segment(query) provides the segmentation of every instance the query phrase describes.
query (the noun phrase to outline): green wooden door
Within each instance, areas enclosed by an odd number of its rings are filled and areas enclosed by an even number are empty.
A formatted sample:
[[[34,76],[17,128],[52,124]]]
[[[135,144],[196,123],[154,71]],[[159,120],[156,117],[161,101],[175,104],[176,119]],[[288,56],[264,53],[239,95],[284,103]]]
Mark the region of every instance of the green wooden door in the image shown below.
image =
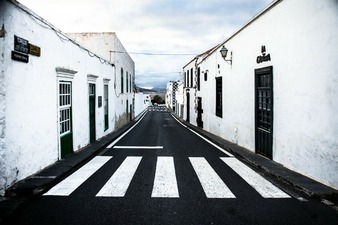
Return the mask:
[[[71,82],[59,82],[59,114],[60,136],[60,144],[61,158],[63,158],[68,155],[72,153],[73,153],[73,144],[72,123],[72,89]]]
[[[95,84],[89,84],[89,121],[90,139],[90,143],[94,142],[96,139],[96,134],[95,117]]]

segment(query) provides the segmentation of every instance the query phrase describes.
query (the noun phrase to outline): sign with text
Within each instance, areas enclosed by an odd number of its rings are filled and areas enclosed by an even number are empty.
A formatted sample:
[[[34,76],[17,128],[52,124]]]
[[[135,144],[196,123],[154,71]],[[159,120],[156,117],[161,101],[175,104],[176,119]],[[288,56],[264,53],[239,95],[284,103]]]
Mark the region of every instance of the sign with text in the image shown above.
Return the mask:
[[[102,96],[98,96],[98,108],[101,108],[102,106]]]
[[[14,50],[18,52],[22,52],[23,53],[28,54],[29,50],[29,46],[28,48],[29,43],[28,40],[21,38],[15,35],[14,36]]]
[[[41,51],[40,47],[37,46],[29,43],[29,52],[28,52],[29,54],[34,55],[40,57],[41,53]]]
[[[13,51],[12,52],[11,56],[12,60],[14,60],[22,62],[28,63],[29,59],[29,56],[28,55]]]
[[[270,54],[266,54],[266,48],[263,44],[263,46],[261,46],[261,51],[262,55],[258,56],[257,55],[256,61],[258,64],[261,63],[268,61],[271,61],[271,57]]]

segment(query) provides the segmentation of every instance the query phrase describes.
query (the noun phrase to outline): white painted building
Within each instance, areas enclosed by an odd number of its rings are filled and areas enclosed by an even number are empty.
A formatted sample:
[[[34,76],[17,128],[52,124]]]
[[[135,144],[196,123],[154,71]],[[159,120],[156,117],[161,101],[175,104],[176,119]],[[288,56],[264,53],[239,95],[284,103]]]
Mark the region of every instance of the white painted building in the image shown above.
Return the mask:
[[[195,58],[184,67],[185,79],[185,106],[184,119],[189,121],[193,124],[252,151],[265,156],[285,166],[334,188],[338,189],[338,141],[337,137],[338,131],[338,87],[338,52],[334,49],[338,49],[338,1],[326,0],[276,0],[222,43]],[[223,47],[228,49],[227,56],[223,59],[220,52]]]
[[[13,0],[0,1],[0,130],[0,196],[12,184],[48,166],[69,154],[110,133],[128,122],[134,115],[133,85],[134,79],[134,63],[128,57],[127,61],[116,56],[121,61],[115,61],[103,54],[99,55],[80,44],[65,34],[21,4]]]
[[[135,80],[135,66],[134,62],[114,32],[102,32],[100,33],[70,33],[66,34],[74,38],[78,42],[89,48],[91,50],[101,55],[115,65],[115,75],[113,82],[115,89],[116,100],[115,104],[116,108],[116,126],[121,127],[127,122],[133,119],[135,116],[134,110],[135,106],[134,86]]]
[[[184,102],[184,82],[182,81],[178,81],[178,83],[176,91],[176,104],[175,111],[176,115],[177,115],[181,118],[183,118]]]
[[[166,93],[165,98],[166,107],[172,109],[175,114],[182,118],[183,117],[184,101],[183,94],[184,82],[179,80],[177,81],[171,81],[167,83]]]
[[[143,112],[146,109],[150,106],[152,105],[150,95],[139,92],[140,93],[135,93],[135,114],[136,116]]]

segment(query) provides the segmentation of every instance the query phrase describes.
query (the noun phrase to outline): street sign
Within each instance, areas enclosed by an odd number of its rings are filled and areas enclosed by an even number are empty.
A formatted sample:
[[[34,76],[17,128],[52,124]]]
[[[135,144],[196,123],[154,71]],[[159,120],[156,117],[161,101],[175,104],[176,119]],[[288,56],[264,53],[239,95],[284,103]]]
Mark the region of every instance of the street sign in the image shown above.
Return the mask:
[[[29,50],[29,46],[28,48],[29,43],[28,40],[22,38],[15,35],[14,36],[14,50],[18,52],[22,52],[23,53],[28,54]]]
[[[28,63],[29,59],[29,56],[28,55],[13,51],[12,50],[11,58],[14,60],[22,62]]]
[[[29,43],[28,45],[29,47],[29,54],[34,55],[40,57],[41,53],[41,48],[35,45]]]

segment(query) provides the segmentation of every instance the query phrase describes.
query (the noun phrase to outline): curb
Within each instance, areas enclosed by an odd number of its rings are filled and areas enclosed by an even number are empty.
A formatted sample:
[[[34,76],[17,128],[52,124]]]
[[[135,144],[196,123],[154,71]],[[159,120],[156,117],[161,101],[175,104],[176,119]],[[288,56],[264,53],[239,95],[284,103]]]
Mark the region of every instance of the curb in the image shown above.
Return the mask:
[[[249,150],[239,146],[213,134],[206,131],[187,122],[178,117],[174,112],[172,115],[188,127],[214,143],[228,151],[230,153],[240,158],[247,163],[255,168],[262,170],[264,174],[270,175],[276,178],[286,184],[294,188],[308,196],[315,199],[324,199],[333,202],[333,204],[338,205],[338,191],[332,188],[314,180],[301,174],[291,170],[285,167],[281,164],[277,162],[268,159]]]
[[[7,189],[4,197],[0,197],[0,222],[6,217],[8,216],[23,203],[28,199],[44,192],[78,169],[84,164],[92,159],[96,155],[102,151],[111,143],[115,140],[136,123],[148,111],[145,109],[133,120],[121,128],[105,136],[81,149],[68,156],[64,159],[60,160],[38,172],[14,184]]]

